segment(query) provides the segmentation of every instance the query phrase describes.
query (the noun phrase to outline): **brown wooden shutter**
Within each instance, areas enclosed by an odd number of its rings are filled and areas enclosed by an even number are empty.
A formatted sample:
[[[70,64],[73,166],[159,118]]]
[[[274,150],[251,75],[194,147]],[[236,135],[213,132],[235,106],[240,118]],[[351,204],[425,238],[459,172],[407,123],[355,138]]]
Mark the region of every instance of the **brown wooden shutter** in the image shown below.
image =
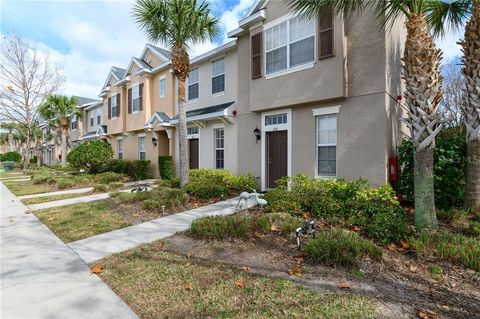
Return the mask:
[[[128,113],[131,114],[132,112],[132,90],[130,87],[128,90]]]
[[[140,111],[143,110],[143,88],[144,84],[142,83],[140,83],[139,86],[139,109]]]
[[[117,112],[116,116],[119,117],[120,115],[121,106],[120,97],[120,93],[118,93],[117,96],[117,109],[116,113]]]
[[[262,78],[262,33],[259,33],[254,35],[251,38],[251,57],[252,71],[251,69],[252,75],[252,79]]]
[[[111,97],[109,97],[108,100],[108,119],[111,119],[112,116],[111,111]]]
[[[329,11],[324,13],[319,16],[318,33],[319,37],[318,44],[318,52],[319,60],[334,56],[334,17],[333,12]]]

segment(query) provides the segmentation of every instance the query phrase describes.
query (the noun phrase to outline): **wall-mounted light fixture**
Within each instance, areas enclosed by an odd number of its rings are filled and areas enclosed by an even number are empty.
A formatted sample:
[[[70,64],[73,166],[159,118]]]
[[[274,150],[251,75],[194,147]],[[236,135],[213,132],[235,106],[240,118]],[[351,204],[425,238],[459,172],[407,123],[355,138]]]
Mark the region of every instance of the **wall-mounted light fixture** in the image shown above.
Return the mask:
[[[157,143],[157,138],[156,137],[152,137],[152,143],[154,147],[156,147],[158,142]]]
[[[258,128],[257,126],[253,131],[254,134],[256,138],[256,143],[258,143],[258,142],[261,138],[261,132]]]

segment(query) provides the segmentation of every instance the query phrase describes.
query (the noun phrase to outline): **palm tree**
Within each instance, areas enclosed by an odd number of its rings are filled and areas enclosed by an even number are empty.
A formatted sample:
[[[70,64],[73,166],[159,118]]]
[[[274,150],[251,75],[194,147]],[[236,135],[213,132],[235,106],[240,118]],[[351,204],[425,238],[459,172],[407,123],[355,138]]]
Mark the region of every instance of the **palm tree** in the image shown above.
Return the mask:
[[[71,117],[74,116],[81,118],[82,114],[76,107],[79,102],[75,97],[71,97],[54,94],[47,97],[47,99],[39,107],[38,111],[40,115],[48,120],[50,126],[59,129],[61,136],[61,163],[62,167],[66,165],[67,146],[67,142],[71,121]]]
[[[410,137],[415,146],[414,171],[415,225],[420,229],[435,229],[438,225],[435,209],[433,167],[433,152],[435,145],[435,139],[442,128],[442,120],[438,112],[438,107],[442,97],[440,68],[441,58],[441,52],[436,46],[432,35],[429,30],[429,16],[435,6],[449,4],[447,0],[387,0],[383,1],[373,0],[288,0],[295,11],[307,17],[313,17],[327,11],[347,15],[356,11],[371,9],[376,11],[378,20],[382,26],[390,26],[401,17],[406,20],[407,35],[402,63],[402,76],[405,82],[406,88],[404,95],[407,108],[407,117],[405,121],[410,131]]]
[[[133,8],[132,13],[134,20],[145,33],[150,41],[156,42],[160,42],[170,47],[172,54],[172,65],[173,73],[178,80],[179,152],[181,185],[185,185],[188,181],[189,177],[188,167],[187,136],[187,129],[185,105],[185,82],[189,72],[190,64],[188,50],[188,45],[203,42],[207,40],[214,41],[219,31],[217,19],[211,16],[209,6],[206,1],[199,3],[195,0],[138,0]]]
[[[13,122],[4,122],[6,123],[2,123],[1,126],[3,129],[8,130],[7,138],[8,148],[9,151],[13,151],[15,150],[14,139],[14,135],[13,131],[16,130],[17,126],[17,124]]]
[[[457,0],[443,6],[438,6],[431,17],[431,21],[435,34],[443,35],[445,28],[441,28],[448,22],[454,30],[465,23],[467,15],[470,17],[465,27],[464,39],[459,42],[462,48],[463,56],[462,58],[463,64],[462,72],[465,77],[466,82],[466,86],[464,90],[464,102],[461,106],[464,116],[464,120],[466,128],[467,148],[466,183],[464,206],[468,209],[476,210],[480,210],[480,0]]]

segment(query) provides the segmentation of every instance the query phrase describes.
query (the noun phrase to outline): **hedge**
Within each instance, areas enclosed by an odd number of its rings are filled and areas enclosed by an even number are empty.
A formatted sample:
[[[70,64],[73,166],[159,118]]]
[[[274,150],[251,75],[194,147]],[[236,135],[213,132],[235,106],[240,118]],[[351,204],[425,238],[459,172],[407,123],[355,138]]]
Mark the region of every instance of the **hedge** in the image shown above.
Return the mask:
[[[90,173],[98,173],[104,171],[108,163],[113,157],[113,152],[112,147],[108,144],[99,140],[95,140],[93,141],[88,141],[79,145],[69,152],[67,156],[67,160],[75,169],[84,170]]]
[[[151,177],[150,170],[150,161],[144,160],[132,160],[114,159],[109,162],[106,170],[118,173],[124,174],[136,180],[140,180],[147,179]]]
[[[22,158],[22,155],[19,153],[14,151],[10,151],[3,154],[0,154],[0,160],[1,162],[12,161],[17,163],[21,162]]]
[[[159,156],[158,160],[159,164],[159,170],[160,176],[162,179],[166,179],[170,180],[174,178],[174,165],[172,156]]]

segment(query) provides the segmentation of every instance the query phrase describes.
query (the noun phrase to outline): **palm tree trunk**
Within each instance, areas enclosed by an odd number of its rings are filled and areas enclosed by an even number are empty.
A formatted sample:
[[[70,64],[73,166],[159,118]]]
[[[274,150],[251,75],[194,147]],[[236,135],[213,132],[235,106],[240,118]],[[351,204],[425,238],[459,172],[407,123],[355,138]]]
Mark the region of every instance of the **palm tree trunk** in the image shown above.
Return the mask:
[[[436,47],[432,36],[429,32],[425,15],[411,14],[406,22],[407,36],[404,55],[402,59],[403,63],[402,74],[406,84],[405,99],[408,109],[408,117],[405,121],[410,130],[412,140],[415,146],[414,178],[415,226],[420,229],[434,229],[438,225],[436,217],[434,198],[433,165],[433,151],[435,147],[435,138],[441,130],[442,126],[438,111],[438,106],[442,96],[440,84],[441,80],[440,72],[441,52]]]
[[[13,137],[13,133],[10,131],[8,134],[8,149],[11,153],[11,151],[15,151],[14,141]]]
[[[465,28],[465,35],[464,39],[458,43],[462,46],[464,66],[462,70],[466,80],[465,101],[463,104],[467,137],[467,153],[466,184],[464,205],[466,209],[480,210],[480,2],[476,2],[473,9],[471,17]]]
[[[64,167],[65,167],[66,163],[67,147],[67,133],[65,129],[62,129],[61,140],[61,166]]]
[[[185,105],[185,80],[179,79],[178,93],[179,97],[178,99],[179,117],[179,123],[178,127],[179,133],[179,145],[180,167],[180,175],[181,185],[183,186],[188,183],[189,177],[189,161],[188,146],[187,125]]]

